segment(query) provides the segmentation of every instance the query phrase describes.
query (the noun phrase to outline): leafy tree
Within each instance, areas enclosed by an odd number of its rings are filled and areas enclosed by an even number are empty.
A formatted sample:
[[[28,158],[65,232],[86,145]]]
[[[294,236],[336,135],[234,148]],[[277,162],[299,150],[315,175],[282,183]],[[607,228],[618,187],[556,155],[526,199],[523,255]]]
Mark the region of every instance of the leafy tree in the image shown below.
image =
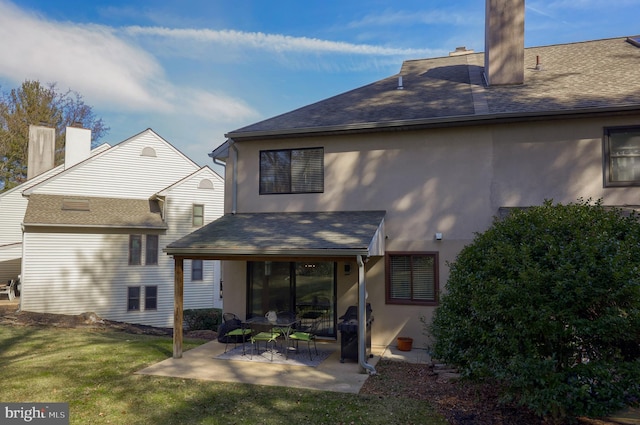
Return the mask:
[[[601,203],[581,200],[577,203],[552,205],[548,200],[541,206],[515,211],[482,234],[477,234],[473,242],[462,250],[451,268],[448,289],[429,329],[435,339],[434,356],[457,366],[470,378],[495,378],[505,386],[505,400],[514,400],[550,420],[561,421],[583,415],[598,417],[640,400],[640,222],[635,214],[625,216],[620,209],[605,208]]]
[[[71,90],[64,92],[58,92],[54,83],[44,87],[39,81],[25,80],[20,87],[1,94],[0,101],[0,189],[7,190],[25,181],[27,173],[28,136],[30,124],[50,126],[56,129],[56,166],[63,161],[64,154],[65,128],[78,123],[92,131],[92,143],[96,142],[108,132],[109,128],[105,126],[102,120],[95,117],[91,106],[85,104],[81,95]]]

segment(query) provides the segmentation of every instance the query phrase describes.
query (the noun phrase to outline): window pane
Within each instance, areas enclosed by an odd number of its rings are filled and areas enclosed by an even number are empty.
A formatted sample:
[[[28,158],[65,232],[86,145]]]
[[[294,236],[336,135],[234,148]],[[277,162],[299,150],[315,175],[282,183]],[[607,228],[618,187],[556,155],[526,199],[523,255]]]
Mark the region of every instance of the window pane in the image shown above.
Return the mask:
[[[260,193],[291,193],[290,169],[291,165],[291,151],[285,150],[283,151],[266,151],[260,152]]]
[[[203,280],[203,260],[198,260],[194,259],[193,261],[192,259],[192,275],[191,280],[194,281],[199,281]]]
[[[392,256],[391,261],[390,281],[391,287],[391,297],[397,299],[402,299],[411,300],[411,262],[409,256]]]
[[[146,286],[145,289],[145,310],[153,310],[157,309],[157,286]]]
[[[202,226],[204,223],[204,205],[193,205],[193,209],[192,213],[193,219],[193,225],[196,226]]]
[[[302,150],[296,150],[292,151],[291,162],[291,178],[292,192],[322,192],[324,185],[323,179],[324,175],[323,170],[323,149],[306,149]]]
[[[616,182],[629,182],[640,181],[640,129],[635,131],[629,130],[611,130],[609,134],[610,148],[611,174],[611,181]]]
[[[129,265],[141,265],[141,251],[142,239],[141,235],[130,235],[129,246]]]
[[[436,272],[437,254],[427,254],[397,255],[389,254],[387,262],[388,272],[387,279],[387,301],[390,302],[396,301],[400,303],[432,303],[437,301],[437,279]]]
[[[413,258],[413,299],[416,300],[431,301],[435,300],[435,296],[434,265],[434,261],[433,257],[417,256]]]
[[[146,250],[145,265],[158,265],[158,235],[146,235]]]
[[[140,310],[140,287],[128,287],[128,301],[127,303],[128,307],[127,307],[129,311],[136,310]]]

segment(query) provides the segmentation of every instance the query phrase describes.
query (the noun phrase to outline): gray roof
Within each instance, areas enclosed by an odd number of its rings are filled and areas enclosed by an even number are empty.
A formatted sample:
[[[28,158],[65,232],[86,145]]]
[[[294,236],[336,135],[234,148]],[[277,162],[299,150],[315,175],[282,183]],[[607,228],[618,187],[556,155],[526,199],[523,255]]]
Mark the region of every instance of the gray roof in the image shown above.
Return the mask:
[[[613,108],[638,110],[640,106],[640,87],[637,82],[640,71],[640,49],[622,38],[529,48],[525,49],[525,84],[486,87],[483,78],[484,53],[473,53],[466,55],[405,61],[398,74],[359,88],[231,132],[226,136],[235,139],[339,131],[373,131],[392,127],[468,122],[506,117],[510,118],[554,114],[580,113]],[[403,90],[397,90],[399,76],[403,76]],[[537,56],[542,64],[541,69],[536,69]]]
[[[197,256],[223,259],[233,257],[251,256],[312,257],[337,257],[378,255],[379,250],[372,247],[381,236],[385,211],[337,211],[333,212],[296,212],[227,214],[196,231],[168,245],[164,250],[169,255]]]
[[[31,194],[24,219],[24,226],[96,227],[151,229],[166,229],[167,227],[161,216],[161,211],[157,202],[145,199],[129,199],[60,195]]]

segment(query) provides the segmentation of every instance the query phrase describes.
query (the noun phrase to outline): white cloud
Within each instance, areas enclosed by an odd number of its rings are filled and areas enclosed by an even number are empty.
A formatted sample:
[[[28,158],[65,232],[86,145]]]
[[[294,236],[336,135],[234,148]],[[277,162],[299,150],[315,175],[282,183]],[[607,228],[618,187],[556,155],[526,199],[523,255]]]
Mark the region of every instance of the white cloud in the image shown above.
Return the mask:
[[[0,77],[19,83],[27,79],[35,79],[44,83],[55,82],[60,90],[72,89],[82,94],[88,103],[101,108],[165,114],[190,114],[201,115],[203,111],[218,112],[207,117],[211,119],[244,119],[257,115],[242,102],[227,96],[214,94],[194,88],[176,86],[168,80],[161,64],[149,52],[118,37],[116,31],[110,27],[98,25],[82,25],[71,22],[56,22],[25,12],[11,4],[0,0]]]
[[[212,43],[222,45],[227,47],[234,46],[251,49],[281,53],[288,52],[324,54],[322,53],[339,54],[393,56],[423,56],[432,52],[428,49],[404,49],[384,47],[372,45],[331,41],[305,37],[295,37],[277,34],[267,34],[256,32],[244,32],[232,30],[186,29],[176,29],[160,27],[152,27],[130,26],[124,30],[132,36],[151,36],[205,43]]]

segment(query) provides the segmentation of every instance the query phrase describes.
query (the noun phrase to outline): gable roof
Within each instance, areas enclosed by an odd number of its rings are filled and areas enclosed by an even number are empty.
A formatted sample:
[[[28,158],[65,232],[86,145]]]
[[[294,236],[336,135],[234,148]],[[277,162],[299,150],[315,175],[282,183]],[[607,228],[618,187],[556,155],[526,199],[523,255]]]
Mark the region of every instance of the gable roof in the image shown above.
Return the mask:
[[[107,160],[114,155],[118,155],[118,152],[126,148],[129,144],[135,143],[148,137],[156,140],[162,143],[186,163],[190,165],[194,171],[201,167],[184,154],[169,142],[163,138],[150,128],[149,128],[112,146],[106,145],[104,149],[96,148],[96,154],[93,153],[83,161],[59,172],[53,175],[48,179],[40,181],[24,190],[24,195],[30,195],[38,191],[41,187],[59,179],[65,178],[67,175],[85,167],[90,164],[94,164],[98,161],[103,161]]]
[[[162,219],[160,207],[156,201],[140,199],[130,199],[59,195],[31,194],[24,219],[24,227],[43,226],[68,227],[90,227],[150,229],[166,229],[167,225]]]
[[[640,88],[637,84],[638,66],[640,62],[640,49],[623,38],[529,48],[525,49],[525,82],[521,85],[497,86],[486,87],[483,78],[484,53],[405,61],[399,74],[269,119],[232,131],[225,136],[236,140],[301,135],[306,134],[357,131],[376,131],[421,126],[438,126],[501,119],[516,119],[554,115],[635,111],[640,110]],[[398,89],[398,76],[403,77],[403,89]],[[541,67],[536,68],[537,58],[541,63]]]
[[[384,255],[384,223],[385,211],[335,211],[333,212],[293,212],[228,214],[168,245],[164,250],[169,255],[187,255],[191,258],[205,257],[213,259],[237,259],[250,256],[298,258],[311,257],[353,257],[361,255],[366,257]]]

